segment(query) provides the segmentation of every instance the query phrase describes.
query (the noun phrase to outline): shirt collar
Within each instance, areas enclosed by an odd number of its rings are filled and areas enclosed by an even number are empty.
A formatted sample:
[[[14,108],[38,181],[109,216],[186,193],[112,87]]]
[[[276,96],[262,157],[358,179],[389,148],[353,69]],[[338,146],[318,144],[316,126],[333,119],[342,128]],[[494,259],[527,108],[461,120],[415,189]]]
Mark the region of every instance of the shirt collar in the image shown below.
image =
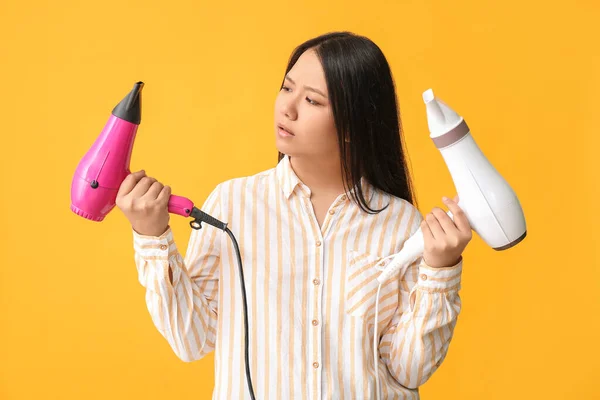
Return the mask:
[[[286,154],[279,162],[276,168],[276,172],[277,178],[282,189],[286,199],[288,199],[294,191],[296,187],[302,183],[298,177],[293,170],[290,163],[289,156]]]
[[[293,169],[288,155],[286,154],[279,162],[276,168],[276,174],[278,181],[286,199],[288,200],[297,187],[303,192],[306,197],[310,197],[310,190],[297,176]],[[365,178],[361,177],[360,183],[366,199],[369,199],[371,186],[370,186]],[[345,194],[349,195],[355,191],[353,187]]]

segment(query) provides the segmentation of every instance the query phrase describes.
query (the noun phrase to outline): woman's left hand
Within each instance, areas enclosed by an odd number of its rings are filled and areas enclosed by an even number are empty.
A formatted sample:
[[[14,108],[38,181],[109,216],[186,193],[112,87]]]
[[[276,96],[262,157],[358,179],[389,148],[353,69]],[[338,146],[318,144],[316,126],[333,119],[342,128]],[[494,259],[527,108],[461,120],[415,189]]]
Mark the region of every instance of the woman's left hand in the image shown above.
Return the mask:
[[[453,215],[453,219],[441,208],[435,207],[425,218],[421,223],[421,228],[424,239],[424,246],[423,261],[429,266],[433,268],[450,267],[456,265],[461,259],[462,253],[472,237],[472,233],[470,224],[466,216],[462,210],[458,205],[458,195],[452,200],[448,199],[444,197],[443,200]]]

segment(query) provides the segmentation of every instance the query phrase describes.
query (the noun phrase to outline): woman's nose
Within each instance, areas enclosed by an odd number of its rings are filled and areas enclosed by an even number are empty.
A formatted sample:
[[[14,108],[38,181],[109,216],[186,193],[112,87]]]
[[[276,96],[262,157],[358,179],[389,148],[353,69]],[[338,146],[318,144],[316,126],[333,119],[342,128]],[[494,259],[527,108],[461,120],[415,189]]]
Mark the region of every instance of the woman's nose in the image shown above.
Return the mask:
[[[288,119],[293,120],[295,120],[297,115],[296,113],[286,112],[285,111],[285,115]]]
[[[282,105],[282,114],[283,114],[288,118],[293,120],[297,118],[297,113],[295,105],[293,101],[289,100],[286,100]]]

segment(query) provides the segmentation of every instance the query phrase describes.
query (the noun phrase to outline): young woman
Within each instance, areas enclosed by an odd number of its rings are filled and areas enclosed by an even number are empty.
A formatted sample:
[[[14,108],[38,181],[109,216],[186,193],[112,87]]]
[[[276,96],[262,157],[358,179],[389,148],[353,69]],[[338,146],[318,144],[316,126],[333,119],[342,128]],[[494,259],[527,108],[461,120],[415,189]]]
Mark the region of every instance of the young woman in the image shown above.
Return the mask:
[[[472,237],[469,223],[454,200],[443,200],[454,216],[454,221],[438,206],[423,218],[417,209],[403,147],[394,82],[386,59],[378,46],[368,39],[345,31],[318,36],[297,47],[291,56],[275,104],[274,131],[279,157],[276,167],[251,176],[232,179],[217,185],[201,209],[225,223],[238,239],[248,300],[250,372],[256,399],[375,399],[376,389],[383,398],[419,399],[418,387],[427,381],[445,358],[461,306],[459,293],[462,267],[462,252]],[[215,386],[212,399],[250,399],[245,372],[243,306],[237,259],[232,241],[221,231],[207,225],[192,232],[184,259],[170,229],[167,208],[170,188],[139,171],[128,176],[121,186],[116,202],[132,224],[136,264],[154,324],[181,360],[194,362],[215,349]],[[375,318],[377,276],[419,226],[423,231],[425,246],[423,257],[382,284],[377,322]],[[376,322],[378,335],[378,360],[374,360],[372,348]]]

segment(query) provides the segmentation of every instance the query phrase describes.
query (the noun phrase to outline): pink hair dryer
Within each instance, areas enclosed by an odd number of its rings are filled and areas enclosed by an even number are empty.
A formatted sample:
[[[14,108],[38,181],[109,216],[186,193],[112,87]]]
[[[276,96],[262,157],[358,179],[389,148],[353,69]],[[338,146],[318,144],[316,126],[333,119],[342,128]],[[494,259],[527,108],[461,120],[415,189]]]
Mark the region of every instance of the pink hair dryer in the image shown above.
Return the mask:
[[[141,92],[144,82],[137,82],[127,96],[112,110],[112,114],[101,133],[92,146],[78,164],[71,184],[71,210],[78,215],[90,220],[100,222],[114,208],[118,191],[121,184],[130,172],[129,166],[136,133],[141,120]],[[185,216],[191,216],[197,218],[189,224],[196,229],[201,229],[200,221],[204,221],[212,225],[211,217],[195,207],[192,201],[184,197],[171,195],[168,205],[169,213]]]

